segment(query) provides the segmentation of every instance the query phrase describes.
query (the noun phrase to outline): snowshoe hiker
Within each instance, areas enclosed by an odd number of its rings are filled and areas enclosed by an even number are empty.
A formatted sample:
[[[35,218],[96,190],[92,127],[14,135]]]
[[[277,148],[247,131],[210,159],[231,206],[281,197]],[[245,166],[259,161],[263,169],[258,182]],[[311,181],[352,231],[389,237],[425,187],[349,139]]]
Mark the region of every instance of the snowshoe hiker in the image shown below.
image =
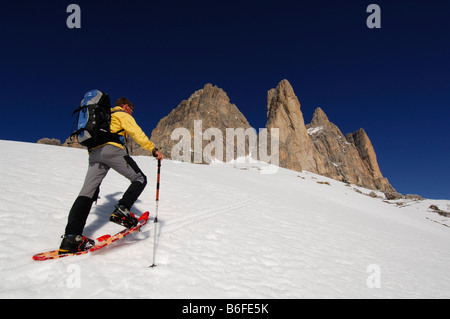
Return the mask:
[[[125,150],[126,137],[130,136],[142,147],[150,151],[159,161],[165,157],[153,144],[137,124],[132,116],[134,105],[126,98],[120,98],[115,102],[115,107],[111,109],[110,128],[109,132],[111,137],[109,141],[99,145],[92,145],[88,146],[89,156],[89,165],[84,184],[69,213],[65,234],[60,249],[60,254],[66,253],[64,251],[79,244],[76,249],[89,249],[90,240],[82,235],[85,225],[93,203],[98,197],[101,183],[111,168],[129,180],[131,184],[120,199],[111,215],[110,220],[128,228],[136,224],[136,218],[129,211],[144,189],[147,183],[146,177],[137,164]],[[86,94],[85,98],[102,94],[99,90],[94,94]]]

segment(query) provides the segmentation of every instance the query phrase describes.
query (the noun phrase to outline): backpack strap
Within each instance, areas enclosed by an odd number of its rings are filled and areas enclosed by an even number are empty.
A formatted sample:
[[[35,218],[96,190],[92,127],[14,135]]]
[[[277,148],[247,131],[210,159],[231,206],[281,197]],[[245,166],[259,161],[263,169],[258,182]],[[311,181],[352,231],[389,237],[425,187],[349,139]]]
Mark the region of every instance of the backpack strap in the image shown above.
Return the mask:
[[[123,144],[120,140],[119,133],[123,132],[125,130],[123,129],[120,130],[114,133],[111,133],[111,138],[112,142],[120,143],[121,144],[125,146],[126,149],[126,145],[125,145],[127,141],[126,135],[123,135],[124,139],[124,143]],[[111,112],[111,114],[119,112],[121,112],[128,113],[123,110],[115,110]],[[127,155],[128,153],[128,148],[127,150]]]
[[[110,113],[123,112],[129,114],[125,111],[123,110],[115,110]]]
[[[76,113],[82,110],[83,109],[89,107],[86,105],[82,105],[80,106],[76,109],[73,111],[72,116]]]
[[[111,112],[111,114],[119,112],[122,112],[127,113],[123,110],[115,110]],[[124,129],[122,129],[114,133],[110,133],[112,134],[116,134],[120,133],[124,131]],[[125,135],[124,138],[126,139]]]

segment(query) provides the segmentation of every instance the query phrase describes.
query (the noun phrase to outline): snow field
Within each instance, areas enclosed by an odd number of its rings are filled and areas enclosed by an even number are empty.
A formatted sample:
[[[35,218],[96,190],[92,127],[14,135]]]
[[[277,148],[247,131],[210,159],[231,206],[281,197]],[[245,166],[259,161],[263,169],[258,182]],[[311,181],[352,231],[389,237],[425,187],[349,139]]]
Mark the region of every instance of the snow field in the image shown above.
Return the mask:
[[[166,160],[162,161],[156,259],[157,267],[151,269],[155,223],[151,220],[142,230],[97,252],[55,260],[40,262],[31,260],[33,254],[58,247],[66,224],[68,212],[82,185],[87,165],[87,154],[84,150],[0,140],[0,197],[0,298],[317,298],[450,298],[449,253],[450,228],[444,226],[448,219],[431,212],[428,208],[432,203],[448,211],[450,201],[441,200],[407,201],[401,206],[355,192],[354,187],[308,172],[299,173],[280,168],[276,174],[261,174],[262,163],[197,165]],[[129,184],[123,177],[111,170],[101,186],[100,198],[91,211],[84,235],[93,238],[121,230],[120,226],[108,222],[109,215]],[[137,216],[148,210],[152,219],[155,213],[156,160],[148,157],[133,157],[149,179],[148,185],[132,210]],[[373,277],[380,288],[370,288]],[[359,188],[367,194],[371,191]]]

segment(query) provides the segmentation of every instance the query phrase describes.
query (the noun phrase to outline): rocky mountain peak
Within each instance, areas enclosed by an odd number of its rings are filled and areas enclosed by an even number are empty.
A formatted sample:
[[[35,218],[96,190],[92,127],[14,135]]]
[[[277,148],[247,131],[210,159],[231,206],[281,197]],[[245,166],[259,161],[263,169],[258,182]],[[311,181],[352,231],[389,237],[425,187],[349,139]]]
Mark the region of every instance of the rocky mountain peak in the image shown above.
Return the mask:
[[[268,91],[267,100],[267,106],[268,110],[266,127],[269,131],[273,128],[279,128],[279,158],[280,166],[299,171],[306,170],[313,172],[318,172],[324,169],[323,162],[308,135],[303,116],[300,103],[290,83],[286,80],[282,80],[275,88]]]
[[[377,157],[375,151],[371,142],[367,134],[364,129],[361,128],[352,134],[354,144],[359,152],[361,158],[364,162],[369,170],[372,176],[376,179],[383,179],[383,175],[382,175],[377,161]]]
[[[192,152],[191,161],[196,163],[201,162],[208,162],[213,159],[203,156],[204,148],[213,140],[217,142],[209,146],[214,148],[212,154],[222,161],[226,152],[226,128],[243,128],[244,130],[251,127],[244,115],[239,110],[236,105],[231,103],[229,98],[223,89],[208,83],[201,89],[194,92],[188,99],[184,100],[165,117],[161,119],[156,128],[152,131],[151,140],[170,158],[173,149],[175,145],[179,144],[178,136],[171,136],[175,129],[179,128],[189,133],[190,137],[189,146],[189,150],[184,147],[184,153],[188,151]],[[216,133],[210,140],[202,134],[210,128]],[[218,145],[219,141],[222,146],[220,152]]]
[[[279,128],[280,144],[279,156],[280,160],[280,166],[299,171],[305,170],[368,188],[386,191],[396,191],[382,175],[378,166],[374,149],[365,131],[361,129],[346,138],[335,124],[330,121],[323,109],[319,107],[315,110],[311,123],[305,125],[299,102],[290,83],[286,80],[282,80],[275,88],[268,91],[268,111],[267,128]]]
[[[325,125],[329,123],[329,120],[327,116],[323,110],[321,109],[323,108],[317,107],[314,113],[312,120],[310,124],[311,127],[317,127],[323,125]]]
[[[292,130],[302,130],[302,122],[304,126],[303,114],[300,110],[301,106],[297,97],[290,83],[286,80],[282,80],[277,87],[268,91],[267,96],[267,117],[268,119],[266,127],[270,127],[288,123]]]

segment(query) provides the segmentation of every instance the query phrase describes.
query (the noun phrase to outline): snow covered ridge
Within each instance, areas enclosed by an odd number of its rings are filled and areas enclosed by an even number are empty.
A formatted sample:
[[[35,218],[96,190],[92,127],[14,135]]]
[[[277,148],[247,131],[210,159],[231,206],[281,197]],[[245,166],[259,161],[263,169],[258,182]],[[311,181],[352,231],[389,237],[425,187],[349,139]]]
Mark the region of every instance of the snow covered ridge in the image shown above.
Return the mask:
[[[43,262],[32,261],[32,254],[58,247],[66,223],[68,212],[83,182],[87,164],[87,154],[85,150],[18,142],[0,141],[1,202],[0,207],[0,298],[214,298],[290,299],[295,298],[450,298],[450,276],[448,269],[450,262],[450,223],[448,215],[437,212],[450,212],[450,200],[387,200],[376,192],[374,197],[368,196],[370,191],[307,172],[302,173],[280,168],[276,174],[260,174],[261,163],[216,163],[212,165],[197,165],[166,160],[162,162],[156,268],[148,268],[152,261],[153,223],[149,222],[142,231],[90,254]],[[107,221],[114,205],[128,185],[128,181],[112,170],[102,184],[100,198],[91,211],[84,235],[93,238],[104,234],[117,232],[121,227]],[[154,217],[156,172],[156,162],[153,158],[136,155],[135,159],[148,178],[148,185],[132,209],[137,216],[147,211]]]

